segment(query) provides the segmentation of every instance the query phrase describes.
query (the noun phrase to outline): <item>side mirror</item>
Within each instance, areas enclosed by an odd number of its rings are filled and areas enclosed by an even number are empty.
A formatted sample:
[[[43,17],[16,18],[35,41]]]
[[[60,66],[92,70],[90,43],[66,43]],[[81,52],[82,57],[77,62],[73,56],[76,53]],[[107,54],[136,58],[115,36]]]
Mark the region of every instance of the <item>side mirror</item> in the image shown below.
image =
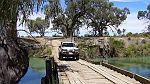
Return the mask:
[[[80,48],[78,46],[75,47]]]
[[[61,48],[61,46],[58,47]]]

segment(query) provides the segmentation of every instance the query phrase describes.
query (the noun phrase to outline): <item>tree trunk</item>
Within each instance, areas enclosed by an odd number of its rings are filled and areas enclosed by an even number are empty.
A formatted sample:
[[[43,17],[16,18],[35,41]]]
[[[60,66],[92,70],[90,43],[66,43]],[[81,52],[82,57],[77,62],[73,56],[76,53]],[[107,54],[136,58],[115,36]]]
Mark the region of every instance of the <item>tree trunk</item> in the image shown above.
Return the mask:
[[[99,28],[98,29],[98,36],[102,37],[103,35],[103,28],[101,27]]]
[[[14,18],[11,20],[9,19],[1,20],[2,23],[0,23],[0,62],[1,60],[0,65],[0,84],[17,84],[21,78],[27,71],[29,63],[27,62],[29,61],[28,58],[28,53],[26,49],[21,47],[17,41],[17,37],[16,24],[17,20],[18,19]]]
[[[73,32],[69,27],[66,31],[67,37],[68,37],[72,38],[73,36]]]

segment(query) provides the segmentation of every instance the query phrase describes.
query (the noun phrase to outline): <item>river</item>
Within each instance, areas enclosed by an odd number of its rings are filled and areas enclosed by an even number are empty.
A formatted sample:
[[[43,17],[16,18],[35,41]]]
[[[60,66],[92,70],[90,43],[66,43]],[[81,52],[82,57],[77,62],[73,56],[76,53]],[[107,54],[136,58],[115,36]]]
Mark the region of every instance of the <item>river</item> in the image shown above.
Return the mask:
[[[138,74],[146,78],[150,79],[150,67],[143,66],[137,67],[133,67],[129,66],[131,67],[127,67],[127,70],[134,73]]]
[[[109,63],[123,69],[127,70],[131,72],[142,76],[146,78],[150,79],[150,57],[135,57],[133,58],[117,58],[109,59]]]
[[[125,69],[129,71],[140,75],[149,79],[150,79],[150,64],[148,63],[150,63],[149,59],[150,61],[150,57],[145,57],[147,58],[128,58],[118,59],[120,58],[110,59],[109,61],[110,63],[118,67]],[[19,83],[20,84],[41,84],[41,78],[45,76],[45,63],[44,59],[38,58],[30,58],[30,65],[27,72],[24,77],[23,77]]]
[[[27,72],[24,77],[20,80],[19,84],[41,84],[41,78],[45,76],[45,63],[44,59],[38,58],[30,58],[29,64],[30,64]]]

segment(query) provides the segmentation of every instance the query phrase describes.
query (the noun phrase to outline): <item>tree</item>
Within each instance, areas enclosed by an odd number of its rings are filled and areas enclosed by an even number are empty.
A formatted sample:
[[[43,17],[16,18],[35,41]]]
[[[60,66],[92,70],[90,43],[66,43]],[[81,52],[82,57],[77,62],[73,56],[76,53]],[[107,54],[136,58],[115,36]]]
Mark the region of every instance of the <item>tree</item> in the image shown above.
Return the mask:
[[[126,29],[123,29],[122,34],[123,32],[123,36],[125,36]]]
[[[132,32],[129,32],[125,35],[128,36],[133,36]]]
[[[57,1],[59,0],[54,1],[56,0],[50,0],[52,3],[45,7],[47,8],[45,10],[46,17],[51,19],[53,24],[53,29],[60,30],[61,30],[64,35],[68,37],[72,37],[76,29],[77,31],[78,29],[82,24],[82,22],[81,18],[85,15],[86,9],[86,4],[87,4],[89,0],[65,0],[65,2],[66,8],[63,8],[61,7],[59,2]],[[58,5],[54,7],[50,7],[52,6],[51,4]]]
[[[20,45],[17,38],[17,31],[16,26],[18,18],[19,20],[22,19],[22,23],[23,22],[27,21],[28,16],[32,13],[35,6],[37,6],[37,10],[39,10],[41,4],[43,4],[45,0],[0,0],[0,62],[0,84],[17,84],[22,76],[27,72],[28,66],[29,65],[28,54],[27,50]],[[20,16],[23,16],[21,19]]]
[[[139,20],[143,20],[143,19],[147,21],[147,23],[149,23],[147,27],[148,32],[150,32],[150,3],[147,7],[147,10],[145,11],[138,11],[138,13],[137,17]]]
[[[35,19],[37,20],[29,20],[28,23],[28,27],[30,32],[35,32],[40,34],[40,36],[44,36],[45,32],[45,31],[49,26],[49,21],[43,20],[42,19],[38,17],[38,18]]]
[[[104,31],[108,31],[107,30],[108,27],[112,28],[112,27],[116,28],[125,20],[126,20],[128,14],[130,14],[129,10],[128,8],[120,9],[116,7],[114,7],[112,2],[110,2],[107,0],[91,0],[91,4],[90,2],[89,6],[91,10],[88,10],[87,13],[87,23],[89,28],[89,26],[93,27],[93,31],[95,32],[95,35],[102,36],[103,36]],[[98,35],[97,33],[98,31]]]
[[[122,31],[119,29],[117,29],[117,33],[121,36]]]

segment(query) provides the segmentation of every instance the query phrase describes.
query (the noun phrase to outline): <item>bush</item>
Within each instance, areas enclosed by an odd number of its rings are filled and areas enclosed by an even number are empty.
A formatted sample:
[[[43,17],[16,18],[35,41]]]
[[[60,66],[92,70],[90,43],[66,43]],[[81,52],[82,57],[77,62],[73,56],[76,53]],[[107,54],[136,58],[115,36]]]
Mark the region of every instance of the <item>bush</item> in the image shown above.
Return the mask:
[[[110,53],[111,57],[119,57],[117,56],[121,57],[120,56],[122,57],[123,56],[122,52],[123,53],[125,46],[125,44],[123,40],[115,40],[114,38],[110,38],[109,44],[110,46]]]
[[[50,47],[46,47],[44,48],[45,47],[41,48],[33,50],[31,50],[33,49],[29,50],[29,57],[42,57],[47,55],[51,55],[52,53],[52,51]]]
[[[99,55],[99,46],[97,45],[93,45],[93,43],[87,43],[89,42],[85,43],[87,42],[81,42],[79,43],[78,44],[78,45],[80,49],[80,58],[82,59],[89,60],[94,58]]]

